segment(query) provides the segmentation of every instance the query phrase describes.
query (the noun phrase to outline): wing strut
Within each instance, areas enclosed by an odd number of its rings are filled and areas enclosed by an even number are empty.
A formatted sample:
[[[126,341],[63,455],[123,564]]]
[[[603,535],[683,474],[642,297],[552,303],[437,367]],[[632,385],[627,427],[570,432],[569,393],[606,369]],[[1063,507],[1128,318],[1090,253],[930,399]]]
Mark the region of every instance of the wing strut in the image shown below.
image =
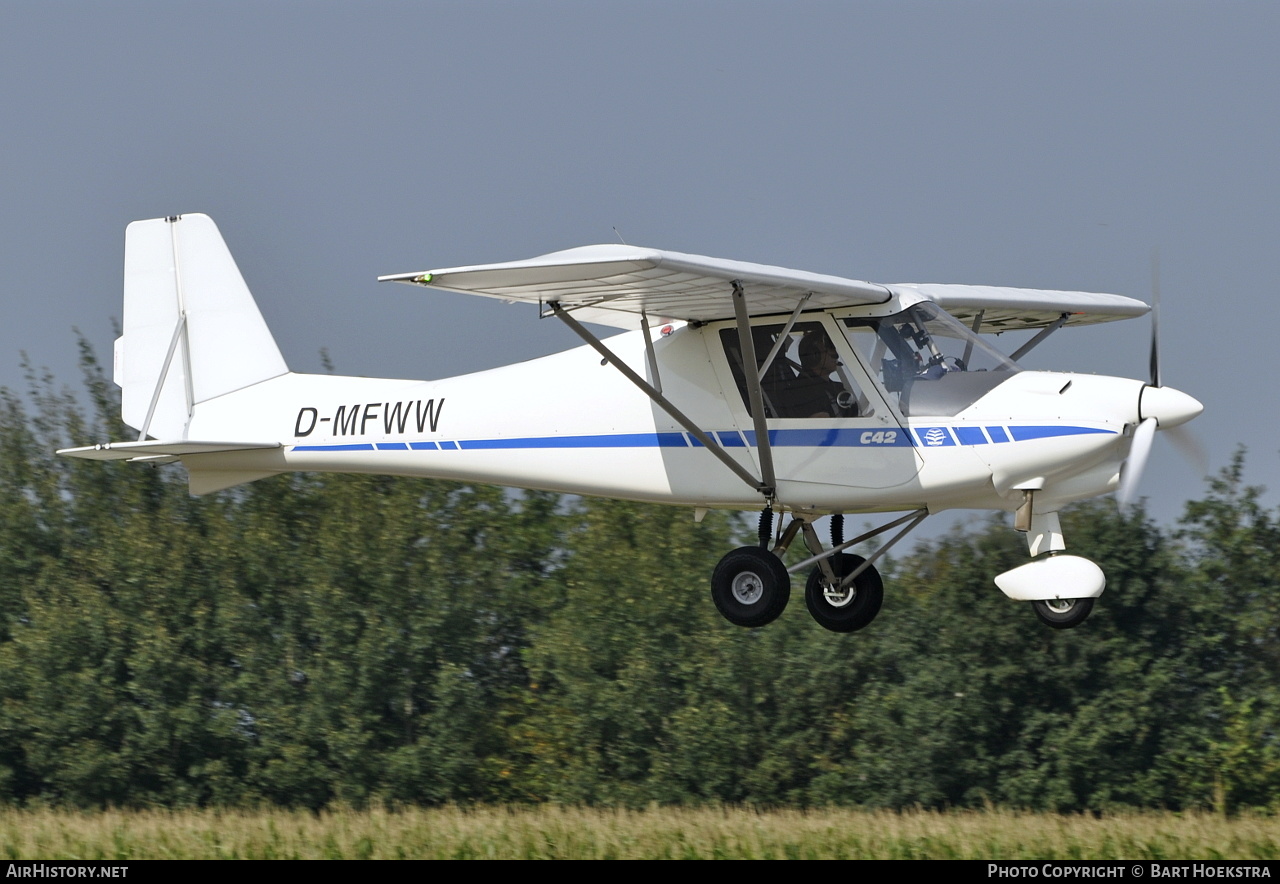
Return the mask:
[[[778,336],[773,346],[757,374],[758,380],[762,382],[777,355],[787,343],[789,333],[810,297],[813,293],[806,293],[798,302],[782,331]]]
[[[746,382],[754,425],[763,484],[762,490],[772,499],[776,484],[770,444],[766,424],[760,376],[749,368],[758,364],[741,280],[733,280],[733,296],[740,346],[743,354],[744,366],[743,374]]]
[[[966,342],[966,344],[962,360],[966,368],[966,371],[971,358],[975,339],[971,338]],[[979,310],[976,315],[971,329],[975,337],[980,333],[981,324],[985,314],[985,310]]]
[[[1051,334],[1060,328],[1068,321],[1070,314],[1063,312],[1055,322],[1041,330],[1039,333],[1017,350],[1009,357],[1011,361],[1016,362],[1038,345]]]
[[[736,461],[706,433],[654,388],[623,362],[597,338],[566,312],[558,301],[552,301],[547,304],[556,316],[627,378],[692,435],[735,474],[754,489],[771,498],[774,490],[772,483],[766,484],[755,477]]]
[[[653,385],[658,392],[662,393],[662,385],[657,362],[653,346],[650,328],[648,322],[646,313],[641,312],[641,326],[645,342],[646,350],[646,355],[651,373],[654,381]]]

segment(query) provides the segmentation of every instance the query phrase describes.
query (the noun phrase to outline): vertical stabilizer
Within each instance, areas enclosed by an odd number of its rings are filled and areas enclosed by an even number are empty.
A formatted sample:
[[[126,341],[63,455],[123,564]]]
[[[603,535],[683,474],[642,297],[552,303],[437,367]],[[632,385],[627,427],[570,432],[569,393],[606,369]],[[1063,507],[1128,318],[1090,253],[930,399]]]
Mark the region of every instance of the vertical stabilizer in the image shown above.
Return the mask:
[[[184,439],[194,409],[202,402],[286,373],[286,364],[214,222],[204,214],[187,215],[133,222],[126,230],[124,293],[124,334],[116,341],[114,379],[122,389],[122,419],[140,432],[139,438]]]

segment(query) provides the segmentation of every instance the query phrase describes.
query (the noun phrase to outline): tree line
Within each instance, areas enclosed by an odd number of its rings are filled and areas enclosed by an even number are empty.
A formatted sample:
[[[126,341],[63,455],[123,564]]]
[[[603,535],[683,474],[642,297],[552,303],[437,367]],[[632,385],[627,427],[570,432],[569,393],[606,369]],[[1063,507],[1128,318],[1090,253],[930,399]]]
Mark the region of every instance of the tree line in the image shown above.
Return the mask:
[[[1280,520],[1245,481],[1243,453],[1212,481],[1175,528],[1117,514],[1112,501],[1091,502],[1063,514],[1072,549],[1101,563],[1109,586],[1091,619],[1073,631],[1051,631],[993,587],[991,576],[1026,560],[1024,540],[999,517],[924,543],[885,565],[886,597],[880,617],[864,632],[837,636],[813,625],[797,597],[780,620],[761,630],[740,630],[719,618],[709,600],[707,577],[724,551],[753,541],[753,527],[733,514],[711,513],[698,524],[683,510],[436,481],[336,475],[285,475],[207,497],[191,498],[181,467],[93,463],[55,457],[54,448],[126,436],[114,390],[85,349],[85,404],[48,378],[32,377],[29,392],[0,391],[0,801],[22,806],[342,806],[560,802],[602,806],[745,803],[769,806],[967,807],[996,806],[1058,810],[1280,808],[1280,652],[1277,584]]]

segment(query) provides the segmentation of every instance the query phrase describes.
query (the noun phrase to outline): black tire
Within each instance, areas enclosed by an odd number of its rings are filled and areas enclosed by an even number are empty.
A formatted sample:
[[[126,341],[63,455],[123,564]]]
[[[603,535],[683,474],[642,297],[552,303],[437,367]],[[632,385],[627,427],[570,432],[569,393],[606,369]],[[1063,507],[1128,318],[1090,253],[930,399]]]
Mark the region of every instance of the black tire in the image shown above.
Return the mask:
[[[755,628],[766,625],[781,615],[788,602],[790,594],[790,577],[783,562],[771,552],[760,547],[751,546],[737,549],[725,555],[716,566],[711,581],[712,599],[718,611],[730,622],[740,627]]]
[[[1069,629],[1080,625],[1090,614],[1094,605],[1094,598],[1081,598],[1077,599],[1058,599],[1046,601],[1032,601],[1032,608],[1043,623],[1055,629]]]
[[[874,566],[869,567],[858,576],[849,590],[843,593],[835,593],[828,590],[822,568],[820,564],[811,571],[806,584],[805,602],[813,619],[826,629],[834,632],[847,633],[859,630],[870,624],[878,614],[883,600],[883,581]],[[840,579],[849,574],[865,561],[861,556],[850,554],[836,554],[830,559],[833,570]]]

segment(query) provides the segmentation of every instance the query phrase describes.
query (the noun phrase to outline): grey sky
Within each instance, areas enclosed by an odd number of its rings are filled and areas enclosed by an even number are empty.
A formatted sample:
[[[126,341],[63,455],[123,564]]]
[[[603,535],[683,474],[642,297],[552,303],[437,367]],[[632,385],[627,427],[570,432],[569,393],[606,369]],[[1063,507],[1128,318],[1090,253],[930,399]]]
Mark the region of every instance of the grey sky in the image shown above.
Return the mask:
[[[316,370],[324,346],[342,373],[435,378],[573,347],[571,334],[523,308],[374,282],[376,274],[512,259],[623,236],[628,242],[873,280],[978,283],[1107,291],[1149,298],[1151,249],[1162,251],[1164,379],[1205,401],[1207,413],[1193,424],[1217,470],[1240,442],[1249,446],[1248,479],[1280,488],[1272,361],[1280,302],[1272,295],[1279,198],[1280,5],[1256,2],[890,2],[46,3],[0,1],[0,252],[5,266],[5,321],[0,326],[0,384],[20,386],[19,350],[75,385],[75,325],[106,358],[120,304],[123,227],[131,220],[199,210],[217,220],[293,369]],[[1145,378],[1148,324],[1143,320],[1058,334],[1028,364]],[[1203,486],[1167,444],[1158,444],[1143,490],[1164,522]]]

